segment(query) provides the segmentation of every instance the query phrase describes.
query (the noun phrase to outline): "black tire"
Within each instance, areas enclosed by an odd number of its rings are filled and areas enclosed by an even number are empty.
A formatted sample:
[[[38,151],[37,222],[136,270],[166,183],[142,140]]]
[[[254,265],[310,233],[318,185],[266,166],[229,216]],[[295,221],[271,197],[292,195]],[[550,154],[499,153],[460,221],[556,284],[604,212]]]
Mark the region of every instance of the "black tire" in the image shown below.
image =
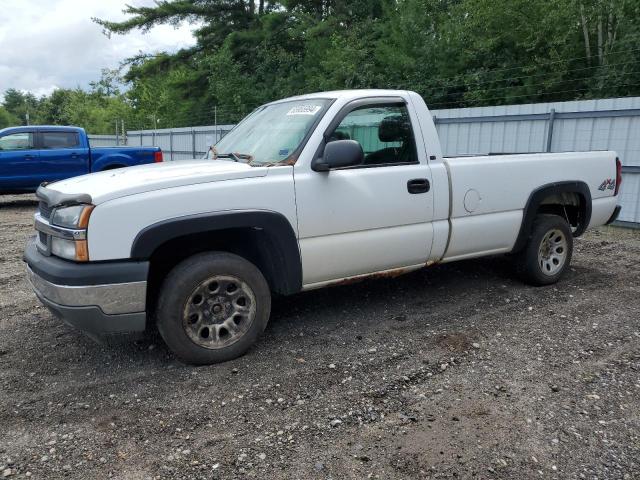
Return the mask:
[[[222,252],[209,252],[195,255],[183,261],[171,270],[164,281],[157,302],[157,324],[159,332],[170,349],[182,360],[189,364],[202,365],[224,362],[241,356],[254,344],[267,325],[270,313],[271,299],[269,287],[263,275],[257,267],[240,256]],[[236,290],[226,293],[235,282]],[[243,309],[238,315],[235,309]],[[239,303],[243,297],[245,303]]]
[[[534,286],[543,286],[553,284],[559,281],[569,266],[571,261],[573,249],[573,235],[569,225],[565,219],[557,215],[538,215],[534,221],[529,239],[525,247],[515,258],[516,271],[524,282]],[[549,249],[562,249],[560,257],[555,252],[549,252]],[[562,232],[552,239],[553,232]],[[555,242],[562,237],[565,242]],[[562,262],[557,258],[563,258]],[[550,256],[546,257],[548,251]]]

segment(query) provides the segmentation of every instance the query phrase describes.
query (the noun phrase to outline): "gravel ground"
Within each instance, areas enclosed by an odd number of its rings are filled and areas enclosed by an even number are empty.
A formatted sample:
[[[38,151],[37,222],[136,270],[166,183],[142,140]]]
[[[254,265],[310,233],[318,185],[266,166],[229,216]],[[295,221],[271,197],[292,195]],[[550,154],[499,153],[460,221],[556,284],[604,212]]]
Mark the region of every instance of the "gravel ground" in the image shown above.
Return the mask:
[[[607,228],[578,239],[571,272],[555,287],[535,289],[515,281],[505,258],[493,258],[435,267],[401,277],[327,289],[275,300],[272,319],[261,342],[243,358],[217,366],[194,368],[179,363],[155,335],[101,346],[59,322],[38,304],[25,279],[21,258],[23,245],[32,230],[33,197],[0,197],[0,474],[12,478],[237,478],[282,479],[537,478],[640,479],[640,232]]]

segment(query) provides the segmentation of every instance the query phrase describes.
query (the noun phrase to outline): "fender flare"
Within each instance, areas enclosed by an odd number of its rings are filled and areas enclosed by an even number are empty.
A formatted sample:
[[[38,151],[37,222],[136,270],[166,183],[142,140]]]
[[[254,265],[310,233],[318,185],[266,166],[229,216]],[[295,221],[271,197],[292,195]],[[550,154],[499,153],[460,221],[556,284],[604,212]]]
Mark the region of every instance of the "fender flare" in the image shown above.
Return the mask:
[[[92,161],[91,170],[93,172],[103,171],[115,165],[122,165],[125,167],[135,165],[136,163],[133,158],[125,154],[119,153],[115,153],[111,154],[105,154],[99,157],[94,161]]]
[[[512,252],[518,252],[524,248],[531,234],[532,229],[536,214],[544,199],[555,194],[570,193],[574,193],[581,197],[581,203],[580,220],[574,234],[574,238],[582,235],[590,223],[592,211],[592,199],[590,190],[587,184],[581,181],[568,181],[564,182],[558,182],[544,185],[533,191],[529,197],[523,212],[523,217],[520,230]]]
[[[270,267],[277,283],[277,289],[280,293],[289,294],[299,292],[302,287],[302,266],[300,252],[297,237],[291,224],[285,216],[276,212],[264,210],[235,210],[191,215],[164,220],[149,226],[140,231],[134,240],[131,249],[131,259],[148,260],[156,249],[171,240],[193,234],[203,233],[242,228],[249,228],[262,231],[268,243]]]

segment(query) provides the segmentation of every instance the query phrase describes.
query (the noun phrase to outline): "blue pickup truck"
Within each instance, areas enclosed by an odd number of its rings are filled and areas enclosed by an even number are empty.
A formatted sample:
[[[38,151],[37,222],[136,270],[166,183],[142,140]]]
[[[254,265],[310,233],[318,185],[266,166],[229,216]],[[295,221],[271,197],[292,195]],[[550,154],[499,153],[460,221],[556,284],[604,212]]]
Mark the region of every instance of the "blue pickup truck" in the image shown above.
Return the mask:
[[[12,127],[0,130],[0,193],[22,193],[35,191],[41,183],[56,181],[93,172],[163,161],[162,150],[158,147],[90,147],[86,132],[82,128],[61,126],[27,126],[23,127]]]

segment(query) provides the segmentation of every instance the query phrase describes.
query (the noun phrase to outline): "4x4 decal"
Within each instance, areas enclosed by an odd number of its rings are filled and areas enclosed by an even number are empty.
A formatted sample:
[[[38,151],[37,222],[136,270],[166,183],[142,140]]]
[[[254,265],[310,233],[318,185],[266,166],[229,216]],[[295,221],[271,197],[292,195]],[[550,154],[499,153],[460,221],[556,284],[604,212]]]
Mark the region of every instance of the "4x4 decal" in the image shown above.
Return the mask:
[[[598,189],[598,190],[602,191],[609,190],[614,190],[616,184],[615,180],[611,179],[606,179],[606,180],[602,182]]]

